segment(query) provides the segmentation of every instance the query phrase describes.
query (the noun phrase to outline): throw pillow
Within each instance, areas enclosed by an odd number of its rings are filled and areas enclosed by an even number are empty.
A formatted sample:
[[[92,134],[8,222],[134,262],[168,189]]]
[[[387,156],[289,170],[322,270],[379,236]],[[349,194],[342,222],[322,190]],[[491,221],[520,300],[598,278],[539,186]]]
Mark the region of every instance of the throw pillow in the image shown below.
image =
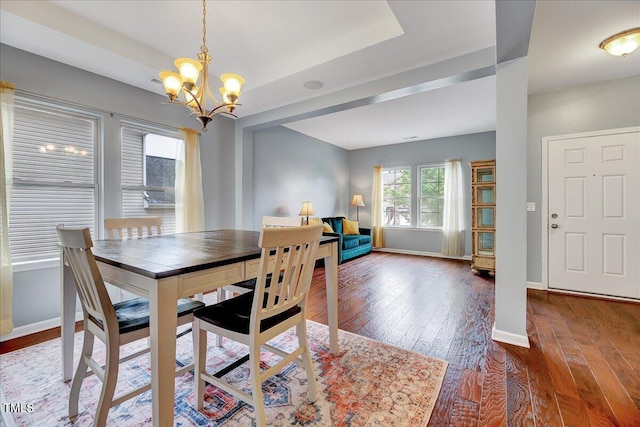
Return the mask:
[[[352,221],[345,219],[342,220],[343,224],[343,234],[346,235],[358,235],[360,234],[359,229],[359,223],[356,221]]]
[[[330,225],[328,223],[324,222],[323,223],[323,232],[326,232],[333,233],[334,231]]]
[[[309,218],[308,223],[308,225],[313,225],[322,224],[322,220],[319,218],[313,217],[315,218]]]

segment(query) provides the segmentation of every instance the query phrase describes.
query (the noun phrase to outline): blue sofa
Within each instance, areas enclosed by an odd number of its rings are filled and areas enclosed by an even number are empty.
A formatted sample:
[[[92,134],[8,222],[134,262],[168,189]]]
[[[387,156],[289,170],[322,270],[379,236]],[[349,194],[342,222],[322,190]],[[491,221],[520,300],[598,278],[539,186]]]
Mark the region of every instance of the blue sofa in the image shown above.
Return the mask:
[[[333,233],[325,232],[322,235],[339,237],[339,242],[338,246],[339,250],[338,263],[340,264],[356,257],[368,254],[372,251],[372,245],[371,228],[359,228],[360,235],[344,235],[343,232],[342,221],[345,217],[327,217],[322,219],[322,221],[329,224],[334,231]]]

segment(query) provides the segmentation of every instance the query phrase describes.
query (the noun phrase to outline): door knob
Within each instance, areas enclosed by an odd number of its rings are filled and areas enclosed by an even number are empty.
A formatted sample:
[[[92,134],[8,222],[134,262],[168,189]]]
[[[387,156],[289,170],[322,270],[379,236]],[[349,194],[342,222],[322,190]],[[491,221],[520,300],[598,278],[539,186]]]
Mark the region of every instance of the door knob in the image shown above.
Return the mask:
[[[556,229],[558,228],[558,225],[554,223],[555,224],[551,224],[551,228]]]

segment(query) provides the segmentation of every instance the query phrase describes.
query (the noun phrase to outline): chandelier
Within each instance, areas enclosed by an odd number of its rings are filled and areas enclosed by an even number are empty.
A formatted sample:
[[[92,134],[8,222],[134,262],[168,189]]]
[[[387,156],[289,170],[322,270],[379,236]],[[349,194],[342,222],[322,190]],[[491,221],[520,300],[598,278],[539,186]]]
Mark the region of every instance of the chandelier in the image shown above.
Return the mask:
[[[203,0],[203,38],[203,43],[197,56],[198,60],[187,58],[179,58],[173,61],[179,72],[169,71],[163,71],[159,73],[161,79],[170,103],[182,105],[190,110],[192,115],[195,115],[202,125],[202,130],[207,131],[206,127],[215,115],[220,114],[237,117],[233,112],[238,105],[238,100],[244,80],[241,76],[231,73],[225,73],[220,76],[223,86],[219,89],[222,101],[217,101],[208,86],[208,66],[212,59],[206,46],[206,0]],[[212,109],[207,109],[210,101]]]

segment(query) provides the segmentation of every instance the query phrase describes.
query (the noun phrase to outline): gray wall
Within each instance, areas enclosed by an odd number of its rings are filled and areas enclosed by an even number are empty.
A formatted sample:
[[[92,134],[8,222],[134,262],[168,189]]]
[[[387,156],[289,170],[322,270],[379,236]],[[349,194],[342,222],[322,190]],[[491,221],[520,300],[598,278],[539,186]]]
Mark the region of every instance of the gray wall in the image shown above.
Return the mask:
[[[235,172],[234,160],[235,152],[234,141],[235,129],[233,120],[216,116],[213,122],[209,124],[207,132],[201,133],[200,140],[201,161],[205,214],[205,229],[213,229],[234,228],[235,206],[234,176]],[[197,124],[192,123],[191,127],[198,129]],[[187,115],[187,110],[179,112]]]
[[[346,215],[348,204],[348,167],[346,150],[281,126],[253,132],[253,154],[252,178],[253,196],[253,229],[260,229],[262,216],[297,216],[300,211],[303,201],[312,201],[316,218],[337,215]]]
[[[470,168],[467,162],[475,160],[495,159],[495,132],[486,132],[476,134],[464,135],[354,150],[348,152],[349,184],[349,194],[362,194],[366,206],[359,209],[360,224],[369,228],[371,222],[370,209],[371,203],[373,167],[378,164],[387,167],[425,165],[441,163],[448,159],[460,159],[463,166],[463,177],[466,187],[470,187]],[[404,229],[386,229],[386,246],[393,249],[422,252],[440,253],[441,234],[440,230]],[[466,192],[464,201],[466,214],[465,255],[471,255],[471,235],[470,231],[471,217],[471,199],[470,192]],[[349,216],[355,220],[355,208],[350,208]]]
[[[541,242],[542,224],[546,222],[540,209],[542,200],[542,150],[541,139],[545,137],[600,130],[622,128],[640,125],[640,75],[532,95],[528,96],[528,183],[527,192],[528,200],[536,203],[537,211],[528,213],[527,232],[528,252],[527,276],[529,282],[546,282],[546,278],[542,278],[542,252]]]
[[[120,216],[120,119],[117,115],[123,115],[173,127],[183,126],[199,129],[199,123],[183,108],[163,104],[166,97],[137,88],[4,45],[0,45],[0,79],[14,83],[17,90],[22,91],[103,111],[104,139],[103,152],[105,168],[102,209],[99,220],[109,216]],[[209,130],[200,137],[206,222],[207,228],[233,227],[234,209],[234,120],[217,117],[209,126]],[[14,325],[17,327],[58,317],[60,313],[59,268],[50,267],[14,272],[14,296],[13,311]],[[117,114],[113,118],[108,112]]]

